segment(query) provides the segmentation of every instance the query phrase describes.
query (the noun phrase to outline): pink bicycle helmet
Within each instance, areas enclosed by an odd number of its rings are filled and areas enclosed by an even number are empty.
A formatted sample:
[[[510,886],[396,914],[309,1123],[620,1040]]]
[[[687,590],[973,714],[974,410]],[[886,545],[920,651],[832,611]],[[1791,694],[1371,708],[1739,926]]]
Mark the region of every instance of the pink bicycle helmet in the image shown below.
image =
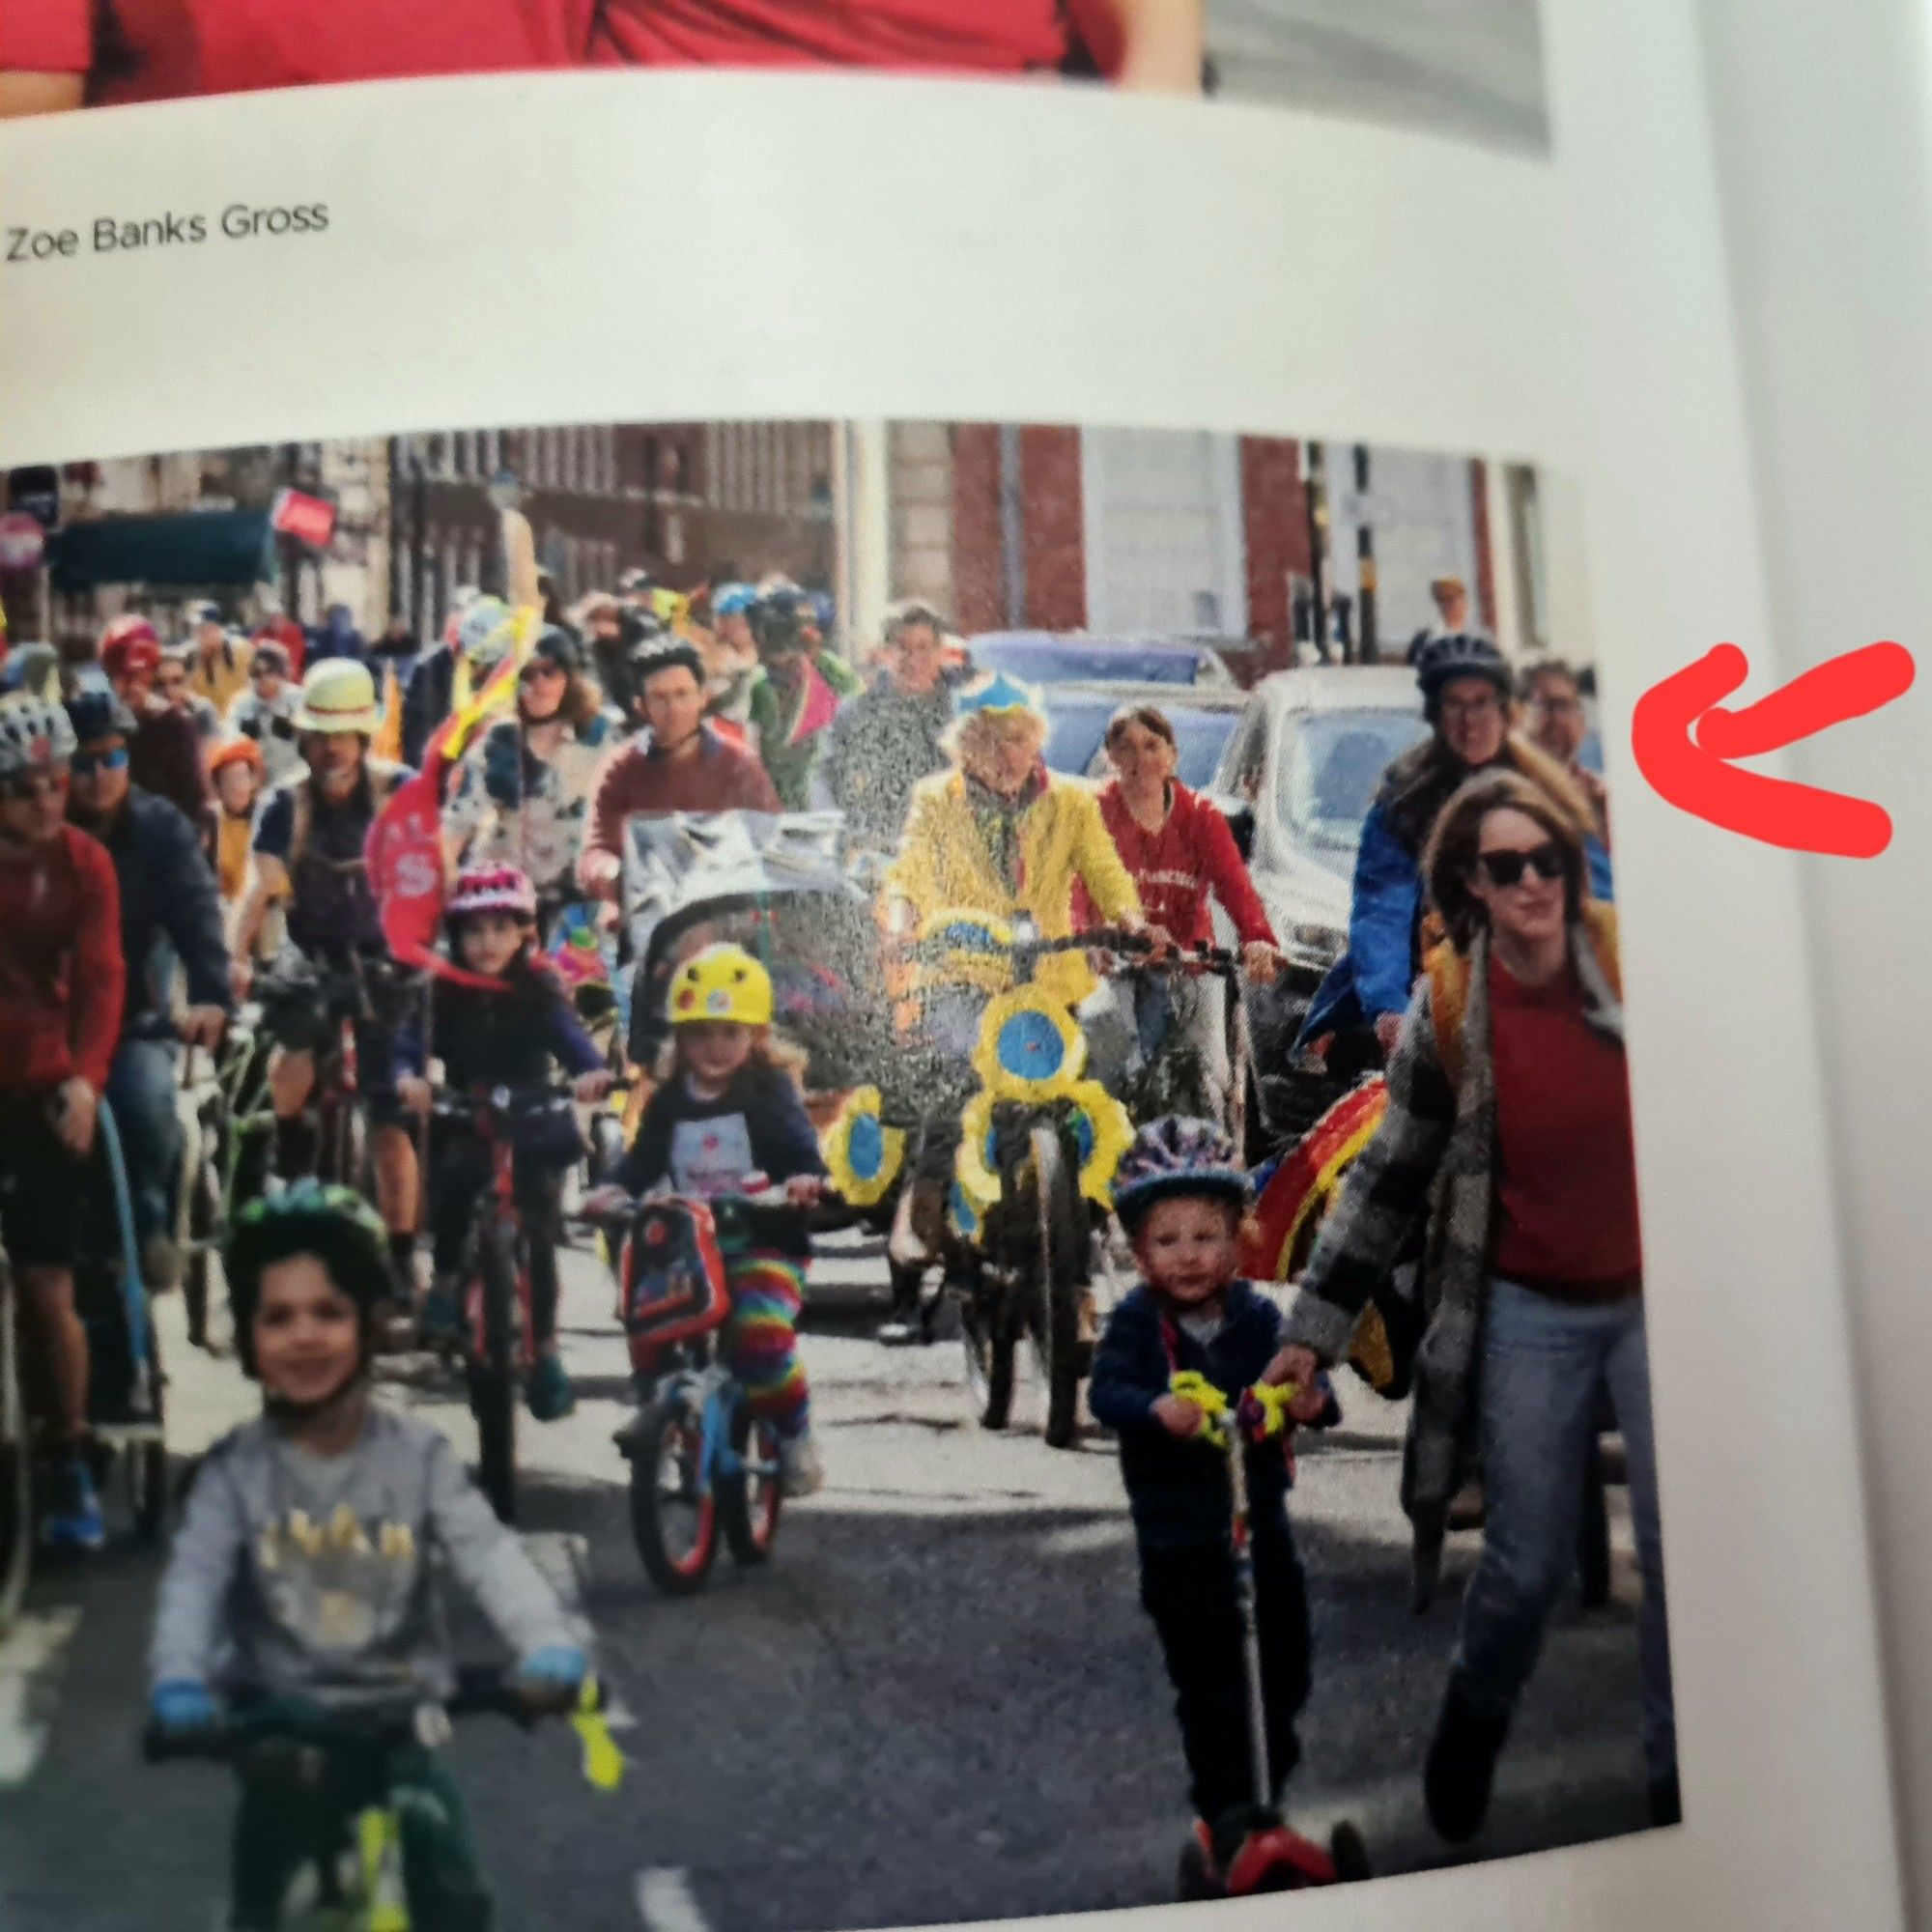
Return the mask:
[[[481,913],[504,913],[533,923],[537,915],[536,892],[528,876],[519,868],[506,866],[483,866],[467,868],[461,873],[445,908],[445,917],[451,920]]]

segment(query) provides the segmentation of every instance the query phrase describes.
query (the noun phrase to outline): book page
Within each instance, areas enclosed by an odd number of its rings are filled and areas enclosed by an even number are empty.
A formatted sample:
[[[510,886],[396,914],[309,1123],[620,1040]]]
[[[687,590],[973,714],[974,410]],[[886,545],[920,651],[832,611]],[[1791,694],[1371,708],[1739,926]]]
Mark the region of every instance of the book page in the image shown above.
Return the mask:
[[[515,1523],[574,1641],[589,1637],[631,1779],[612,1797],[582,1791],[567,1744],[463,1724],[451,1748],[500,1913],[615,1926],[892,1926],[1140,1909],[1235,1925],[1275,1913],[1255,1874],[1309,1884],[1310,1921],[1469,1924],[1897,1921],[1889,1788],[1825,1113],[1795,862],[1691,827],[1643,788],[1626,750],[1635,696],[1766,603],[1692,23],[1663,0],[1629,20],[1572,4],[1463,19],[1446,90],[1396,26],[1286,83],[1208,8],[1225,99],[827,72],[497,72],[125,103],[0,128],[9,640],[54,644],[80,703],[81,819],[126,730],[98,686],[152,625],[157,686],[240,671],[209,734],[210,840],[229,878],[270,1169],[290,1179],[327,1163],[331,1120],[364,1120],[370,1152],[347,1171],[456,1318],[444,1347],[377,1360],[375,1402],[444,1435]],[[114,1756],[119,1814],[167,1821],[111,1870],[77,1855],[99,1801],[97,1741],[139,1730],[165,1540],[115,1570],[37,1572],[12,1636],[0,1897],[51,1925],[218,1909],[228,1786]],[[479,1084],[521,1082],[469,1037],[484,926],[524,919],[523,878],[552,963],[625,1086],[582,1103],[593,1168],[560,1183],[573,1217],[593,1179],[673,1196],[614,1233],[568,1220],[554,1323],[531,1301],[510,1464],[471,1227],[549,1212],[476,1154]],[[1264,1451],[1243,1464],[1258,1528],[1235,1538],[1228,1480],[1167,1380],[1197,1362],[1234,1396],[1305,1343],[1329,1366],[1341,1419],[1298,1433],[1293,1492]],[[316,1572],[297,1644],[353,1648],[402,1523],[301,1501],[249,1529]],[[276,1016],[284,943],[325,966],[346,950],[431,961],[430,1025],[294,1030]],[[1481,1226],[1378,1246],[1367,1187],[1408,1134],[1484,1161]],[[172,1455],[197,1456],[262,1406],[233,1357],[191,1346],[185,1296],[157,1301]],[[748,1252],[731,1205],[813,1143],[854,1211]],[[1258,1220],[1193,1318],[1153,1211],[1253,1191]],[[1238,844],[1208,916],[1206,844],[1152,858],[1128,803],[1141,756]],[[1182,1114],[1236,1132],[1177,1203],[1133,1196],[1135,1125]],[[328,789],[330,745],[435,777],[430,842],[362,838],[401,776]],[[1142,920],[1233,952],[1180,976],[1102,939]],[[414,1211],[402,1150],[415,1078],[445,1092]],[[714,1346],[719,1381],[649,1346],[673,1312]],[[1406,884],[1380,955],[1369,931],[1378,838]],[[1508,1045],[1549,1024],[1572,1072],[1541,1086]],[[706,1071],[713,1037],[771,1027],[779,1056]],[[1380,1347],[1346,1306],[1350,1262],[1378,1277]],[[1497,764],[1529,789],[1479,810],[1454,781]],[[1457,1110],[1464,1079],[1498,1083],[1485,1141]],[[370,898],[329,897],[316,864],[365,867]],[[1441,1153],[1401,1181],[1420,1237]],[[1258,1576],[1251,1690],[1236,1547]],[[1469,843],[1428,869],[1452,792]],[[874,696],[923,749],[861,731]],[[1455,930],[1425,968],[1424,892]],[[345,1111],[331,1041],[373,1086]],[[1520,995],[1553,958],[1555,1016]],[[208,1338],[232,1348],[215,1268]]]

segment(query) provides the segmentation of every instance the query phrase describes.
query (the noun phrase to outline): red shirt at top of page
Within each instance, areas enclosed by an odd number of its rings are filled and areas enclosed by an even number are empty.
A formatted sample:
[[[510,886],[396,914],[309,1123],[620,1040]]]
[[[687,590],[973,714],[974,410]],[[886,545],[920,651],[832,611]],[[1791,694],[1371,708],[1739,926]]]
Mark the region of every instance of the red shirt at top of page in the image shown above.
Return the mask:
[[[90,101],[107,103],[348,81],[569,66],[583,61],[593,0],[9,0],[0,9],[0,70],[88,74]]]
[[[1013,73],[1058,66],[1068,53],[1068,35],[1061,0],[605,0],[592,32],[592,59],[649,66],[702,65],[768,67],[831,66],[936,71]]]

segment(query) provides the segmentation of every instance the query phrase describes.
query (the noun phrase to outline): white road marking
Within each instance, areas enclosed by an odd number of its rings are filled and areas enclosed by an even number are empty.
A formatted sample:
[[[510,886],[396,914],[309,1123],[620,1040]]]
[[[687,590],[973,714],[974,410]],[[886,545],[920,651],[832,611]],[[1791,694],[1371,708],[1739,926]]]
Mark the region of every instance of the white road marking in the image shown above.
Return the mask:
[[[0,1790],[20,1787],[31,1777],[44,1750],[50,1730],[55,1683],[81,1618],[78,1608],[71,1606],[44,1613],[22,1615],[0,1649]]]
[[[680,1867],[650,1867],[638,1874],[634,1894],[641,1923],[652,1932],[710,1932],[709,1924],[693,1892],[686,1870]]]

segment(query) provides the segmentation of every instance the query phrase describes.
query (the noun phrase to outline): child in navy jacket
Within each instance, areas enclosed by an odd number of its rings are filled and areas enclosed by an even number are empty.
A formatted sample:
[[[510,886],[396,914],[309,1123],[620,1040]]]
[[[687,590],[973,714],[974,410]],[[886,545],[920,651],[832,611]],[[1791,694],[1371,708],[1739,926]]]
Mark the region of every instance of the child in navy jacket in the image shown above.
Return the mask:
[[[1236,1270],[1250,1183],[1227,1136],[1208,1122],[1171,1117],[1143,1127],[1118,1172],[1113,1202],[1145,1278],[1116,1308],[1099,1342],[1089,1399],[1095,1419],[1116,1431],[1139,1554],[1142,1603],[1158,1631],[1174,1690],[1194,1804],[1223,1872],[1253,1822],[1245,1692],[1231,1542],[1231,1499],[1225,1460],[1198,1437],[1207,1419],[1201,1405],[1170,1389],[1177,1372],[1198,1371],[1233,1404],[1255,1382],[1284,1383],[1280,1311]],[[1309,1626],[1305,1585],[1284,1507],[1291,1475],[1283,1442],[1277,1437],[1246,1449],[1264,1701],[1274,1799],[1299,1757],[1294,1724],[1309,1689]],[[1298,1420],[1318,1420],[1326,1398],[1309,1391],[1290,1403]]]

